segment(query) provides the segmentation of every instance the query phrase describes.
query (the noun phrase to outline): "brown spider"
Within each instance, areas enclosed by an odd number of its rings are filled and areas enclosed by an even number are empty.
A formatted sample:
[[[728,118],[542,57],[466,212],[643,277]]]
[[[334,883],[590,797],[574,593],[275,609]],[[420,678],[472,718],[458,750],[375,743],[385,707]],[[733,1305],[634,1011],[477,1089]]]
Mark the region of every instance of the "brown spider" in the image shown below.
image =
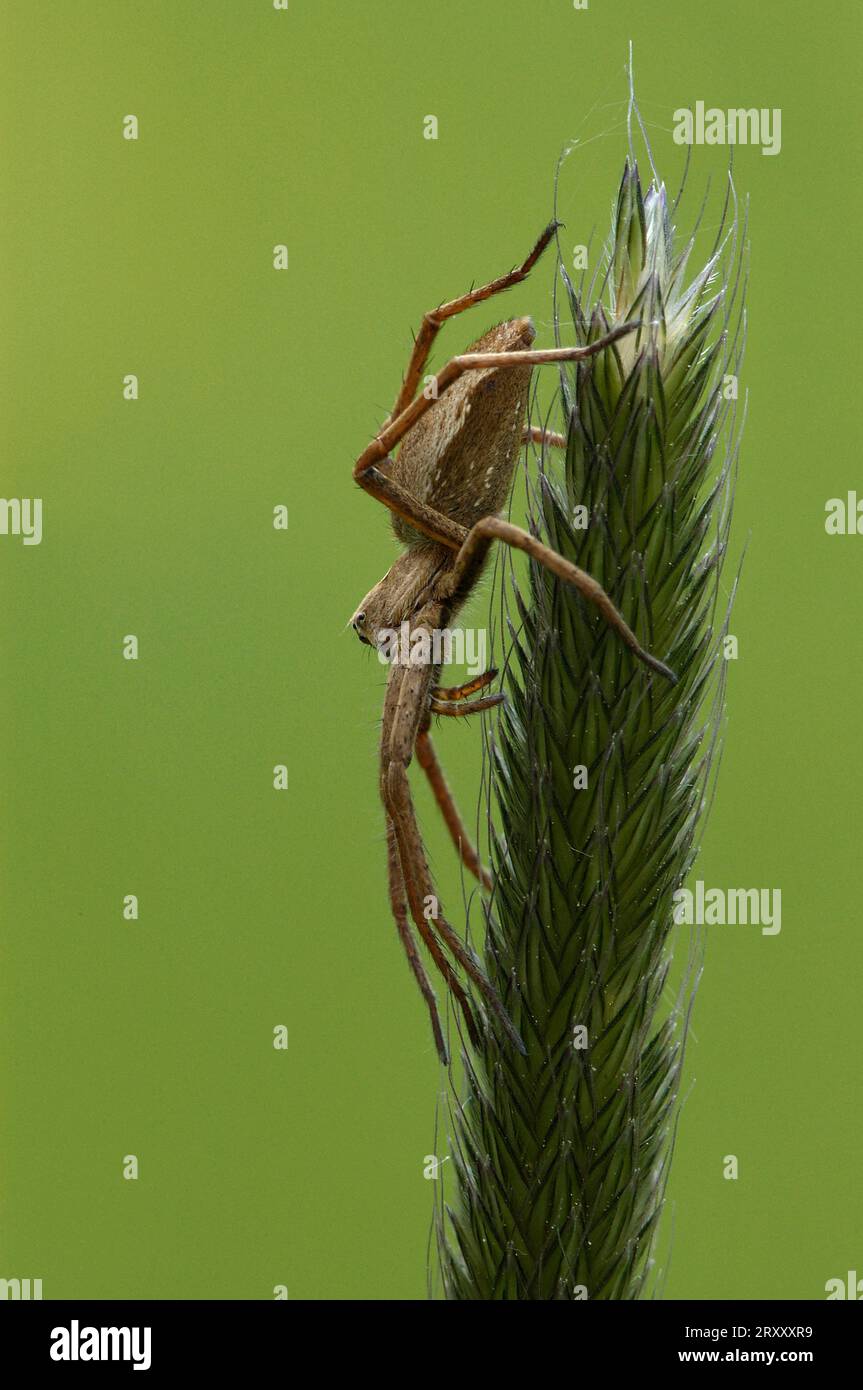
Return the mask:
[[[448,1059],[435,996],[408,920],[408,913],[463,1014],[469,1036],[476,1045],[479,1034],[471,1003],[457,972],[459,966],[477,987],[518,1049],[525,1047],[473,950],[459,937],[440,910],[409,789],[407,770],[415,750],[463,863],[488,890],[492,882],[469,839],[429,737],[430,715],[470,715],[503,701],[503,693],[459,703],[494,680],[495,670],[450,690],[437,685],[439,664],[413,646],[416,636],[434,652],[432,637],[445,631],[479,579],[493,539],[521,549],[575,588],[597,608],[637,658],[670,680],[676,679],[668,667],[644,650],[597,581],[502,516],[524,437],[560,444],[566,441],[523,425],[533,366],[588,358],[641,325],[626,322],[587,347],[531,350],[535,330],[529,317],[498,324],[433,377],[423,394],[415,395],[434,340],[444,321],[524,280],[560,225],[552,222],[521,267],[425,314],[393,412],[353,467],[356,482],[393,512],[394,531],[406,548],[380,582],[363,599],[350,622],[362,641],[376,647],[407,622],[413,659],[392,661],[383,710],[380,787],[386,813],[391,909],[412,970],[428,1006],[437,1051],[444,1064]],[[388,453],[403,440],[396,460]]]

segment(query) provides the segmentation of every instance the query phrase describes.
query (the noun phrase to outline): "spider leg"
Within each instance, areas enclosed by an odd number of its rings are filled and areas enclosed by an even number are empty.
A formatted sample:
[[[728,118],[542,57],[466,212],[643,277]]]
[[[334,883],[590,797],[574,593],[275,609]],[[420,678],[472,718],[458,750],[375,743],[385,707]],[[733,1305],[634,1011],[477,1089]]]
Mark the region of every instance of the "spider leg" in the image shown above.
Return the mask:
[[[447,1065],[448,1055],[441,1028],[436,998],[418,952],[415,940],[408,924],[405,891],[405,881],[402,870],[396,833],[392,821],[387,818],[388,861],[391,905],[396,924],[412,969],[428,1005],[436,1047],[440,1060]],[[459,1005],[472,1043],[478,1047],[480,1040],[479,1031],[467,996],[458,978],[443,953],[426,921],[421,935],[448,988]]]
[[[464,825],[432,743],[429,733],[426,728],[418,734],[415,747],[418,761],[426,775],[461,862],[483,885],[490,892],[493,884],[490,874],[484,867]]]
[[[549,430],[539,426],[525,425],[523,432],[522,443],[532,442],[558,448],[566,448],[567,438],[564,434]]]
[[[457,557],[447,584],[447,593],[440,596],[445,600],[455,598],[462,592],[468,592],[482,566],[492,540],[496,539],[523,551],[574,587],[595,606],[636,657],[652,670],[675,683],[677,678],[672,670],[643,648],[605,591],[595,579],[521,528],[496,516],[488,516],[475,524]]]
[[[359,463],[355,466],[354,477],[363,489],[432,539],[440,542],[457,552],[468,536],[467,529],[413,496],[410,492],[389,476],[385,470],[369,460],[358,473]],[[388,465],[393,461],[386,457],[382,462]]]
[[[391,907],[396,926],[412,971],[428,1007],[436,1048],[441,1061],[446,1065],[448,1058],[435,995],[422,961],[414,938],[408,923],[404,881],[399,858],[397,841],[392,821],[387,821],[388,876]]]
[[[411,799],[406,771],[402,763],[390,764],[388,780],[388,808],[395,821],[403,867],[406,861],[411,866],[405,877],[411,913],[417,926],[422,918],[425,900],[438,903],[421,840]],[[524,1053],[524,1046],[499,996],[485,974],[474,952],[465,945],[441,912],[438,905],[430,920],[437,934],[470,978],[477,986],[496,1015],[511,1041]]]
[[[461,981],[447,959],[427,922],[422,918],[421,936],[428,948],[428,953],[443,976],[443,980],[461,1010],[467,1029],[468,1036],[476,1048],[479,1044],[479,1031],[469,999],[461,986]],[[403,922],[421,966],[421,960],[407,922],[406,904],[404,906],[404,893],[406,886],[402,869],[402,861],[399,857],[399,842],[392,821],[388,819],[385,824],[388,829],[388,838],[392,833],[392,840],[388,843],[393,847],[387,851],[395,855],[395,864],[390,871],[399,873],[400,897],[400,917],[396,915],[396,926]],[[446,1045],[442,1038],[435,996],[424,970],[422,970],[435,1007],[432,1023],[438,1055],[443,1063],[450,1061],[446,1054]],[[391,897],[393,904],[393,915],[395,915],[395,903]]]
[[[436,390],[418,397],[385,424],[356,461],[353,472],[354,480],[371,495],[430,537],[458,551],[467,540],[467,529],[415,497],[389,475],[390,451],[465,371],[499,367],[537,365],[582,360],[593,356],[642,326],[635,321],[617,326],[607,334],[586,346],[500,352],[472,352],[455,357],[435,376]]]
[[[513,1043],[523,1052],[525,1048],[503,1004],[472,949],[463,942],[441,912],[422,842],[410,792],[407,770],[411,760],[422,715],[426,709],[432,674],[431,666],[411,666],[393,669],[387,688],[382,743],[381,792],[387,813],[394,824],[410,911],[417,930],[423,934],[429,923],[455,960],[479,989]],[[419,625],[439,627],[442,610],[428,608],[419,618]]]
[[[473,694],[490,684],[496,677],[498,673],[496,668],[491,668],[478,676],[461,685],[453,687],[446,687],[436,686],[432,688],[432,698],[441,701],[457,701]]]
[[[478,854],[467,833],[432,744],[426,721],[417,739],[416,747],[417,757],[426,774],[461,861],[489,892],[493,889],[493,881],[490,874],[482,865]],[[502,692],[453,708],[448,707],[488,686],[498,674],[495,667],[460,685],[453,687],[432,686],[429,710],[443,716],[468,715],[501,703],[506,699]]]
[[[435,995],[418,953],[415,941],[408,925],[405,900],[406,884],[399,852],[398,839],[392,819],[387,816],[388,863],[391,909],[410,964],[429,1009],[436,1046],[441,1061],[446,1065],[448,1061],[447,1049],[443,1038]],[[419,932],[446,984],[461,1009],[469,1036],[474,1046],[479,1046],[480,1035],[470,1002],[459,980],[442,951],[424,915],[417,922]],[[394,684],[399,680],[396,674]]]
[[[507,696],[502,692],[497,692],[488,696],[472,701],[456,704],[452,707],[446,703],[433,698],[430,702],[431,711],[441,716],[456,717],[470,716],[492,708],[504,702]]]
[[[401,414],[415,395],[423,368],[427,361],[434,341],[444,322],[524,280],[550,242],[559,224],[553,220],[544,230],[530,253],[521,266],[490,282],[438,307],[424,315],[422,325],[416,337],[406,373],[392,412],[387,423]]]

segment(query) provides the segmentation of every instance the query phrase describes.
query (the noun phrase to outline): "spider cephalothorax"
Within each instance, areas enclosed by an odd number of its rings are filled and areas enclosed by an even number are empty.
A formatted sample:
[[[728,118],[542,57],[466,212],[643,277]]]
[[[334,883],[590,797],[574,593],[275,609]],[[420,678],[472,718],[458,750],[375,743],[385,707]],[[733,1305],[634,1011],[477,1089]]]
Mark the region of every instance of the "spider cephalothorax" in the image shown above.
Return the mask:
[[[524,279],[556,232],[552,222],[520,268],[425,315],[392,415],[354,465],[357,483],[392,510],[395,533],[406,549],[360,604],[350,621],[361,640],[380,649],[388,636],[406,626],[411,642],[391,663],[382,723],[380,788],[387,820],[390,903],[413,973],[428,1004],[437,1051],[444,1062],[447,1052],[433,991],[410,924],[409,916],[460,1008],[471,1039],[478,1040],[477,1014],[458,970],[473,982],[515,1045],[523,1047],[506,1010],[474,954],[444,917],[433,885],[410,794],[407,771],[414,753],[425,771],[463,863],[488,888],[492,883],[467,835],[428,735],[432,713],[458,716],[477,712],[501,701],[500,693],[469,699],[492,682],[493,670],[460,687],[439,687],[439,637],[471,593],[495,539],[527,552],[592,602],[639,660],[672,680],[671,670],[644,650],[599,583],[525,531],[502,518],[524,433],[560,444],[561,438],[526,428],[525,415],[533,366],[590,357],[637,328],[626,323],[587,347],[534,350],[532,320],[521,318],[498,324],[432,378],[421,395],[415,395],[433,342],[444,321]],[[388,452],[401,441],[395,460]]]

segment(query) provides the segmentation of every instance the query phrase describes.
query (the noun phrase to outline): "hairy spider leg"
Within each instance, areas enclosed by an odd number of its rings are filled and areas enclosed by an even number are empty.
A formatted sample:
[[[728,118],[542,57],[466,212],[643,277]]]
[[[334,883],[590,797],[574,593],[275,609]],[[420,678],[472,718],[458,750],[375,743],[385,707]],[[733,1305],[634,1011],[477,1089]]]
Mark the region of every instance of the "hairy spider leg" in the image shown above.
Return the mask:
[[[504,703],[506,699],[504,692],[497,692],[488,696],[473,701],[469,701],[452,706],[446,702],[438,701],[435,697],[431,699],[429,708],[435,713],[441,716],[452,717],[462,717],[474,715]]]
[[[483,564],[491,542],[496,539],[525,552],[560,578],[573,585],[583,597],[593,604],[634,655],[649,668],[676,684],[677,677],[671,669],[643,648],[602,587],[595,579],[521,528],[495,515],[482,519],[473,526],[446,580],[446,592],[441,594],[442,598],[455,598],[470,589]]]
[[[390,820],[387,820],[388,877],[391,911],[411,969],[428,1007],[436,1049],[441,1060],[447,1064],[447,1051],[441,1026],[436,997],[421,958],[407,919],[407,910],[404,881],[402,873],[395,830]]]
[[[493,884],[490,874],[483,865],[461,817],[433,745],[428,729],[428,715],[417,736],[415,747],[418,762],[425,774],[459,857],[467,870],[472,873],[487,890],[491,891]]]
[[[433,686],[431,694],[434,699],[446,701],[457,701],[474,694],[488,685],[495,679],[498,673],[497,668],[492,668],[460,685],[452,687]]]
[[[411,761],[422,717],[426,714],[433,669],[428,665],[394,666],[390,673],[385,701],[381,746],[381,793],[387,813],[395,828],[410,913],[417,930],[424,936],[430,922],[436,934],[482,994],[514,1044],[523,1052],[524,1046],[503,1004],[472,949],[464,943],[441,912],[422,842],[410,792],[407,770]],[[418,616],[415,630],[444,627],[446,612],[441,605],[430,605]]]
[[[400,415],[415,395],[423,369],[428,359],[433,343],[445,321],[498,294],[523,281],[549,244],[560,223],[553,220],[543,231],[532,250],[521,266],[490,282],[438,307],[424,315],[421,327],[417,335],[402,385],[387,423]]]
[[[567,435],[538,426],[525,425],[522,437],[522,443],[534,442],[540,445],[544,444],[550,447],[565,448],[567,443]]]

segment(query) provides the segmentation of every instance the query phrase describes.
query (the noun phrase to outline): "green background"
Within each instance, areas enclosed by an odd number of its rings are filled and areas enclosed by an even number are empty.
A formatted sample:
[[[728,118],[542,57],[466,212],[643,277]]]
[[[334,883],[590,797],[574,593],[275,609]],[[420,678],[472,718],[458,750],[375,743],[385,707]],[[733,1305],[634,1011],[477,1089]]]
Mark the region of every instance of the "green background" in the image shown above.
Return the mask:
[[[728,0],[717,11],[682,0],[593,0],[583,13],[566,0],[292,1],[284,14],[266,0],[6,0],[0,7],[0,435],[3,495],[44,498],[42,546],[0,536],[0,773],[0,1277],[42,1277],[45,1297],[269,1298],[280,1283],[296,1298],[424,1298],[432,1193],[422,1158],[448,1149],[433,1127],[444,1078],[387,910],[375,750],[385,671],[343,624],[394,555],[386,514],[351,483],[351,464],[391,405],[422,311],[519,261],[550,214],[554,162],[568,139],[600,135],[568,169],[563,211],[573,243],[604,234],[626,147],[622,121],[627,43],[634,40],[638,94],[660,162],[680,172],[670,113],[682,105],[782,107],[782,154],[737,150],[736,182],[751,198],[750,330],[744,382],[751,395],[734,527],[737,550],[749,543],[734,621],[741,657],[730,670],[728,735],[719,789],[696,874],[710,885],[782,888],[783,930],[772,939],[746,927],[710,928],[661,1254],[667,1297],[822,1298],[826,1280],[863,1265],[859,1167],[861,643],[860,539],[825,536],[824,502],[859,484],[858,68],[863,19],[858,5]],[[480,731],[445,727],[438,745],[465,808],[477,805]],[[459,871],[422,788],[417,795],[444,902],[459,899]],[[503,311],[534,313],[541,341],[551,341],[551,257]],[[479,310],[444,340],[453,351],[488,325]],[[694,150],[691,188],[717,169],[716,151]],[[139,894],[140,921],[122,920],[125,894]],[[127,632],[141,641],[137,664],[121,658]],[[289,791],[272,789],[274,764],[289,766]],[[122,399],[125,374],[139,375],[140,400]],[[290,270],[272,269],[272,246],[285,242]],[[740,1180],[723,1180],[723,1156],[738,1155]],[[290,507],[288,532],[271,527],[276,504]],[[120,136],[127,113],[140,119],[138,142]],[[271,1047],[276,1024],[290,1028],[288,1052]],[[121,1177],[127,1153],[139,1156],[139,1181]],[[440,120],[438,141],[422,139],[423,116]]]

